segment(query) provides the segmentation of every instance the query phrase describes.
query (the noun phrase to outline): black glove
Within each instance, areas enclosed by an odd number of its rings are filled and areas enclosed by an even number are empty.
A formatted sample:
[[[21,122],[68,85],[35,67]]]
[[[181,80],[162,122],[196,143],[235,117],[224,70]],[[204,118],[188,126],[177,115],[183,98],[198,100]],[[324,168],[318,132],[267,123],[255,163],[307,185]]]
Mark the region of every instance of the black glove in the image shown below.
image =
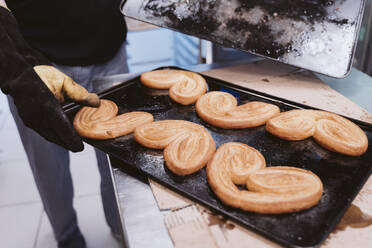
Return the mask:
[[[59,102],[38,75],[33,68],[36,65],[44,65],[48,63],[46,59],[39,53],[29,47],[18,30],[17,24],[13,16],[7,9],[0,7],[0,87],[4,93],[12,96],[20,116],[27,127],[31,128],[48,140],[74,152],[82,151],[84,147],[81,139],[64,113]]]

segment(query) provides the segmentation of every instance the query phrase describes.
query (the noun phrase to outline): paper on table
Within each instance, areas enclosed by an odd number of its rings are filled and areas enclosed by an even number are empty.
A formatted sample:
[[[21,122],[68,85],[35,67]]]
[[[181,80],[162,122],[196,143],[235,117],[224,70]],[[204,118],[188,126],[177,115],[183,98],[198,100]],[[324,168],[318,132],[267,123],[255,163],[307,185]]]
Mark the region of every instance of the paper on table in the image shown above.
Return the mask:
[[[194,204],[185,208],[180,209],[169,213],[165,216],[165,223],[167,227],[171,237],[174,242],[176,248],[191,248],[189,247],[198,248],[215,248],[219,247],[213,237],[204,219]]]
[[[157,203],[160,210],[170,210],[170,209],[174,210],[186,207],[191,205],[194,203],[186,198],[185,198],[161,185],[150,179],[149,180],[150,184]]]

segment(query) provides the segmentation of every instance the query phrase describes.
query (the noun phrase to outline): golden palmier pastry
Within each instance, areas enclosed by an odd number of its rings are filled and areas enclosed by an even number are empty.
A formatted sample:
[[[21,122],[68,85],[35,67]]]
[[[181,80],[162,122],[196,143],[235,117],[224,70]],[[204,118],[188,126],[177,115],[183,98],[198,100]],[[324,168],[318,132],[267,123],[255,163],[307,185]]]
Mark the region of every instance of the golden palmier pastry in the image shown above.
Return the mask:
[[[117,117],[118,109],[116,104],[109,100],[101,100],[100,108],[83,107],[76,115],[74,119],[74,127],[81,136],[92,139],[110,139],[125,135],[133,132],[136,127],[153,121],[153,117],[151,114],[144,112],[133,112],[122,114]]]
[[[146,147],[156,149],[164,149],[164,158],[166,166],[174,173],[180,175],[186,175],[194,173],[204,167],[213,155],[216,149],[215,143],[212,137],[204,127],[191,122],[180,120],[163,120],[144,125],[137,128],[134,133],[135,140],[140,144]]]
[[[189,105],[194,103],[203,95],[207,92],[207,85],[205,80],[203,77],[196,73],[184,71],[183,74],[185,78],[180,81],[176,83],[170,88],[169,93],[170,98],[174,101],[183,105]]]
[[[142,73],[140,77],[140,81],[146,86],[150,88],[157,89],[168,89],[174,85],[176,81],[177,82],[183,79],[183,75],[177,72],[179,71],[170,69],[168,70],[164,69],[166,70],[156,70]]]
[[[272,134],[279,137],[283,139],[296,141],[297,140],[303,140],[307,138],[312,137],[315,131],[316,121],[312,112],[307,110],[290,110],[292,111],[282,112],[278,117],[273,118],[266,122],[266,130]]]
[[[169,89],[169,95],[172,100],[183,105],[189,105],[195,103],[197,99],[201,96],[206,93],[207,89],[207,85],[205,79],[201,76],[199,74],[187,71],[177,70],[154,70],[156,71],[147,72],[143,73],[140,78],[141,82],[146,86],[150,88],[157,89]]]
[[[212,159],[207,166],[207,179],[212,189],[220,200],[228,205],[248,211],[267,214],[276,214],[294,212],[310,208],[315,205],[320,201],[323,190],[323,186],[321,181],[316,175],[309,171],[292,167],[284,167],[282,166],[266,168],[264,158],[257,150],[244,144],[232,142],[223,145],[216,151]],[[235,184],[246,184],[248,190],[240,190]]]
[[[359,156],[365,153],[368,148],[368,139],[367,137],[361,128],[352,122],[336,114],[323,111],[313,110],[294,110],[285,112],[267,122],[266,126],[266,130],[275,135],[283,139],[292,140],[302,140],[313,136],[317,143],[329,150],[351,156]]]
[[[363,155],[367,151],[368,147],[368,139],[366,135],[362,129],[357,125],[349,120],[338,115],[322,111],[315,111],[317,123],[316,124],[315,132],[313,136],[316,141],[322,146],[332,151],[351,156],[358,156]]]
[[[204,128],[201,126],[191,122],[180,120],[163,120],[161,121],[157,121],[140,127],[135,130],[134,135],[135,140],[142,145],[148,148],[157,149],[163,149],[171,143],[172,141],[185,132],[192,132],[197,131]]]
[[[225,92],[216,91],[214,92],[210,92],[200,97],[196,104],[196,110],[200,118],[214,126],[227,129],[234,129],[254,127],[262,125],[266,123],[266,121],[272,118],[280,113],[280,109],[275,105],[262,102],[253,101],[239,106],[235,97],[230,94]]]

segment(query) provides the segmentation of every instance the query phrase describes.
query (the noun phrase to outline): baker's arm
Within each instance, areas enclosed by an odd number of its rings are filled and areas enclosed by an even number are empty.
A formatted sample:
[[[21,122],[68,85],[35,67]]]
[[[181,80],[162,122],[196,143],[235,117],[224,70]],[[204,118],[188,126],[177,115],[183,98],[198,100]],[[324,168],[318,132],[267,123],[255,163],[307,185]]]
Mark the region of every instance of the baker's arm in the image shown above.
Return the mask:
[[[70,78],[50,65],[48,61],[43,55],[29,47],[18,30],[17,22],[7,8],[0,7],[0,88],[5,94],[9,94],[13,98],[19,114],[25,125],[33,129],[46,139],[62,146],[72,151],[80,151],[84,148],[80,137],[78,136],[62,109],[59,101],[63,101],[66,96],[77,102],[96,107],[99,105],[99,99],[97,95],[88,93],[85,89],[78,85]],[[0,0],[2,5],[6,4]]]

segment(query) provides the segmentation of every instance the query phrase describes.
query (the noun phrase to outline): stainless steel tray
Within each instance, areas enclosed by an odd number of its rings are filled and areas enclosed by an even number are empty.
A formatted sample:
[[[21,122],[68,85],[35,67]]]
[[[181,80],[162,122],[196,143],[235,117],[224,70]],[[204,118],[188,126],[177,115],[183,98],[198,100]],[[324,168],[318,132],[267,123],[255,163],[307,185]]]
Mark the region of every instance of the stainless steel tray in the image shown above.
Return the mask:
[[[334,77],[343,78],[350,72],[365,4],[365,0],[216,0],[123,0],[121,10],[126,16],[163,27],[168,28],[214,42],[227,47],[235,48],[278,61]]]

